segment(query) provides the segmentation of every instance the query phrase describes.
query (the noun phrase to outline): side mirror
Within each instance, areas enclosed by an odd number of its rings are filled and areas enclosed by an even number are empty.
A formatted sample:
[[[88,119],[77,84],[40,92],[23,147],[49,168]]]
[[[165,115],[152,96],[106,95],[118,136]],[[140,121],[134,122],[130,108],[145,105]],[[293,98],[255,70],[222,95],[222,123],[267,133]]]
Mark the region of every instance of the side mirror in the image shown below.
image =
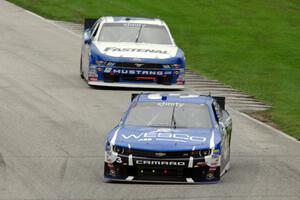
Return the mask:
[[[83,40],[84,38],[84,43],[86,44],[90,44],[92,42],[91,31],[92,30],[88,29],[84,31]]]
[[[225,126],[223,122],[220,122],[218,123],[221,128],[224,129],[225,129]]]

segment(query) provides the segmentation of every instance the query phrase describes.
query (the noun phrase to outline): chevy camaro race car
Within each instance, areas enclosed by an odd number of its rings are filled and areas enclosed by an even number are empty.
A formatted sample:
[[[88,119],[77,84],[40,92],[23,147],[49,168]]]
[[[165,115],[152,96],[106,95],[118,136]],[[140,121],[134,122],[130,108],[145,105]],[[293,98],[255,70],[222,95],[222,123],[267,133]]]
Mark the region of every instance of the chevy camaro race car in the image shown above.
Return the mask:
[[[125,17],[103,17],[95,21],[91,20],[86,20],[83,41],[80,66],[80,71],[81,77],[85,79],[89,85],[143,88],[176,89],[183,89],[185,81],[184,77],[185,69],[185,58],[182,50],[177,47],[166,24],[162,21],[158,19],[137,18]]]
[[[191,95],[169,94],[139,94],[132,98],[132,102],[128,110],[123,116],[120,122],[107,136],[105,151],[104,172],[104,177],[109,180],[134,181],[187,182],[187,183],[210,182],[218,182],[220,178],[230,167],[230,145],[232,125],[232,120],[225,108],[225,97],[218,97]]]

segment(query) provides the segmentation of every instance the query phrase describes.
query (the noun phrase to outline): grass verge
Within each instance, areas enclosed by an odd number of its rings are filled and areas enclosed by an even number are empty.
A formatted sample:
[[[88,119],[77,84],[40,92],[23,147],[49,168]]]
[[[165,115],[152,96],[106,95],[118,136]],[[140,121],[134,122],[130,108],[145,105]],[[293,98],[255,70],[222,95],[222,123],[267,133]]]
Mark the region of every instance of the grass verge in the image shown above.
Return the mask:
[[[96,0],[9,0],[9,1],[50,19],[78,22],[82,22],[85,17],[98,17],[107,15],[155,17],[159,17],[166,21],[170,27],[176,41],[186,54],[188,66],[210,78],[217,79],[240,90],[253,95],[259,100],[272,105],[272,109],[264,114],[281,129],[300,140],[300,14],[300,0],[253,0],[249,1],[219,0],[214,1],[208,0],[199,1],[195,0],[163,0],[153,0],[149,1],[141,0]]]

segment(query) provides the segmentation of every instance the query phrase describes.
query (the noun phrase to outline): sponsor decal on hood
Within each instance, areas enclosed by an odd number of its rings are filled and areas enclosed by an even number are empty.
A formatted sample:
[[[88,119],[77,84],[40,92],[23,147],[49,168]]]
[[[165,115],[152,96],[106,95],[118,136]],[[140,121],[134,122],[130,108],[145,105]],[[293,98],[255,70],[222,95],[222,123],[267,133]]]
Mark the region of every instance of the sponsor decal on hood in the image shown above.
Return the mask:
[[[191,135],[183,133],[174,133],[170,130],[172,129],[160,129],[156,130],[148,132],[143,132],[136,134],[122,134],[121,137],[126,140],[135,139],[138,141],[153,141],[151,140],[161,141],[180,142],[180,143],[195,142],[204,142],[206,141],[206,137]]]
[[[124,127],[119,127],[117,130],[119,131],[112,131],[110,135],[111,135],[110,140],[112,140],[115,145],[127,147],[129,145],[135,149],[142,149],[144,150],[161,152],[166,151],[188,151],[194,148],[199,149],[204,149],[211,148],[211,145],[217,144],[222,140],[218,134],[214,137],[212,137],[214,131],[211,129],[175,129],[165,128],[143,127],[126,126]]]
[[[175,57],[177,53],[178,49],[178,47],[171,45],[157,45],[153,44],[131,43],[120,43],[102,42],[98,42],[95,44],[99,51],[103,54],[114,57],[121,57],[140,58],[159,59],[163,59]]]

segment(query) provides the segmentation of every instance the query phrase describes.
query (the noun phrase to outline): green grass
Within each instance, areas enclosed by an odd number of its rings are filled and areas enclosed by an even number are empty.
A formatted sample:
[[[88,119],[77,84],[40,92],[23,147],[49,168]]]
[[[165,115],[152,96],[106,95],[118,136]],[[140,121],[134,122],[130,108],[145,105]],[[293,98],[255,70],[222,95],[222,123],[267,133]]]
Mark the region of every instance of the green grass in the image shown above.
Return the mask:
[[[217,79],[254,96],[266,103],[272,105],[270,112],[272,119],[282,130],[295,137],[300,139],[300,0],[184,0],[74,0],[9,0],[15,3],[48,18],[59,20],[82,22],[85,17],[98,17],[107,15],[130,16],[159,17],[166,21],[170,27],[174,37],[179,46],[183,48],[187,58],[187,63],[189,67],[211,78]]]

